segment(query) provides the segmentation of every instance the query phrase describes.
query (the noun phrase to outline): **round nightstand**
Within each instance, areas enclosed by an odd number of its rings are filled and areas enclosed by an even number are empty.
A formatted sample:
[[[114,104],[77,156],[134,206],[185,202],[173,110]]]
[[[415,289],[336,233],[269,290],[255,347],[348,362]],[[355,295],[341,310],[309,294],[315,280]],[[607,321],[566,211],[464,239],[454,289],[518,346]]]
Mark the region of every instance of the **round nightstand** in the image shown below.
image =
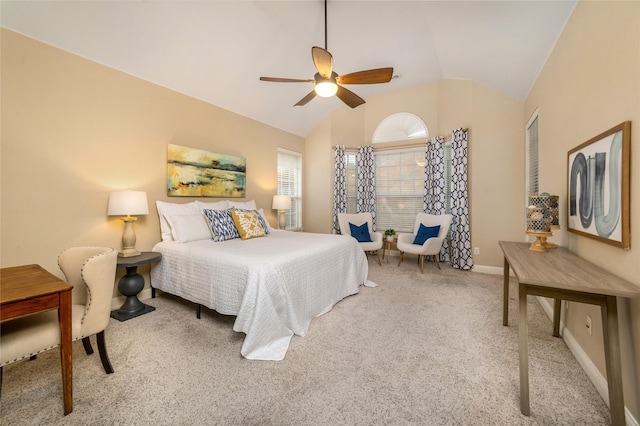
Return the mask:
[[[142,290],[145,284],[144,277],[137,272],[137,266],[155,263],[161,260],[163,254],[156,252],[143,252],[139,255],[130,257],[117,257],[117,267],[126,267],[126,274],[118,281],[118,289],[122,295],[127,297],[125,303],[117,310],[111,311],[111,317],[120,321],[124,321],[147,313],[155,310],[157,308],[145,304],[140,301],[137,296]]]

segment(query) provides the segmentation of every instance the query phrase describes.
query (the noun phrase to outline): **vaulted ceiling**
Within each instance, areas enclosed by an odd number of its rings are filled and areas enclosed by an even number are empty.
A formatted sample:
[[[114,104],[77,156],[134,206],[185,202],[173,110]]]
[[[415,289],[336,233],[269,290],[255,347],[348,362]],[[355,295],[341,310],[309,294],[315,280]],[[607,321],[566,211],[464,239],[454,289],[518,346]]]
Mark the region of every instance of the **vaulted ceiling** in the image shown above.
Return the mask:
[[[0,23],[4,27],[105,65],[303,137],[307,135],[330,110],[343,105],[338,98],[316,98],[303,107],[293,105],[314,88],[312,83],[276,83],[259,81],[260,76],[309,79],[316,73],[311,56],[311,46],[325,47],[324,3],[320,0],[284,1],[4,1],[0,2]],[[333,54],[335,72],[343,74],[370,68],[393,67],[396,78],[385,84],[345,86],[363,98],[409,88],[443,79],[471,79],[519,100],[525,99],[575,6],[576,1],[363,1],[329,0],[327,6],[327,49]]]

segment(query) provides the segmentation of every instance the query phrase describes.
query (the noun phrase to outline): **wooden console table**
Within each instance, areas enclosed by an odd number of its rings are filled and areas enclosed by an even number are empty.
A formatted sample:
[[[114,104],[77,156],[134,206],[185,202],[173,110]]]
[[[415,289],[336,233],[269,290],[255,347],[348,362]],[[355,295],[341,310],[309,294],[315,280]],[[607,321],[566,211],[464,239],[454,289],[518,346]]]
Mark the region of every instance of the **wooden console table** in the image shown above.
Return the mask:
[[[72,370],[72,312],[71,291],[73,287],[69,284],[50,273],[37,264],[19,266],[0,269],[0,322],[34,314],[50,310],[57,309],[58,313],[61,341],[60,347],[63,388],[64,414],[69,414],[73,411]]]
[[[500,241],[499,244],[504,254],[504,278],[503,325],[508,326],[509,274],[509,266],[513,269],[519,283],[519,314],[518,318],[520,389],[520,405],[522,414],[529,416],[528,346],[527,295],[547,297],[555,299],[554,308],[554,336],[559,336],[561,301],[566,300],[590,304],[600,305],[602,316],[606,370],[612,420],[612,425],[625,425],[625,418],[616,297],[640,298],[640,286],[624,280],[562,248],[542,253],[529,250],[530,243],[508,242]]]

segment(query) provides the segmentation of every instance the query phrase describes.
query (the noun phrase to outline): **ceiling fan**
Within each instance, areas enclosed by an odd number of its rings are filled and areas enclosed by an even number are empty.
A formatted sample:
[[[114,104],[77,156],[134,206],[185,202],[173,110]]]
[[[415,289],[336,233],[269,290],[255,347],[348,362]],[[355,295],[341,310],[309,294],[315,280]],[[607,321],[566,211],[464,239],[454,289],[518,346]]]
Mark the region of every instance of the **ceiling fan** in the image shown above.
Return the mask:
[[[333,69],[333,59],[331,53],[326,49],[327,45],[327,0],[324,1],[325,27],[325,49],[317,46],[312,47],[312,58],[317,72],[313,79],[300,79],[269,77],[260,77],[260,81],[277,82],[310,82],[315,83],[315,88],[293,106],[303,106],[313,99],[317,95],[323,97],[329,97],[336,95],[349,107],[354,108],[365,103],[364,99],[353,92],[343,87],[342,84],[370,84],[387,83],[393,78],[393,68],[391,67],[372,69],[355,72],[343,75],[338,75]]]

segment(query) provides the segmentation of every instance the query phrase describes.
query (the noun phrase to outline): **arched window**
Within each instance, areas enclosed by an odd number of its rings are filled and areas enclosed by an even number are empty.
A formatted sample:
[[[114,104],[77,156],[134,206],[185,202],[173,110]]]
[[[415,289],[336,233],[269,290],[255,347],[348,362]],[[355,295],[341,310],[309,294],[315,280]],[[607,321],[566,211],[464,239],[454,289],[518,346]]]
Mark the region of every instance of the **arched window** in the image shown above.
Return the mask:
[[[414,114],[405,112],[400,112],[390,115],[380,122],[374,133],[372,140],[372,144],[387,142],[405,142],[414,140],[414,145],[375,151],[376,199],[376,221],[381,230],[392,228],[399,231],[412,232],[416,214],[423,211],[425,151],[425,146],[428,136],[428,130],[423,120]]]
[[[428,130],[426,125],[419,117],[414,114],[405,112],[398,112],[390,115],[383,120],[377,127],[373,135],[372,144],[397,141],[403,141],[415,139],[424,139],[425,141],[428,136]]]

